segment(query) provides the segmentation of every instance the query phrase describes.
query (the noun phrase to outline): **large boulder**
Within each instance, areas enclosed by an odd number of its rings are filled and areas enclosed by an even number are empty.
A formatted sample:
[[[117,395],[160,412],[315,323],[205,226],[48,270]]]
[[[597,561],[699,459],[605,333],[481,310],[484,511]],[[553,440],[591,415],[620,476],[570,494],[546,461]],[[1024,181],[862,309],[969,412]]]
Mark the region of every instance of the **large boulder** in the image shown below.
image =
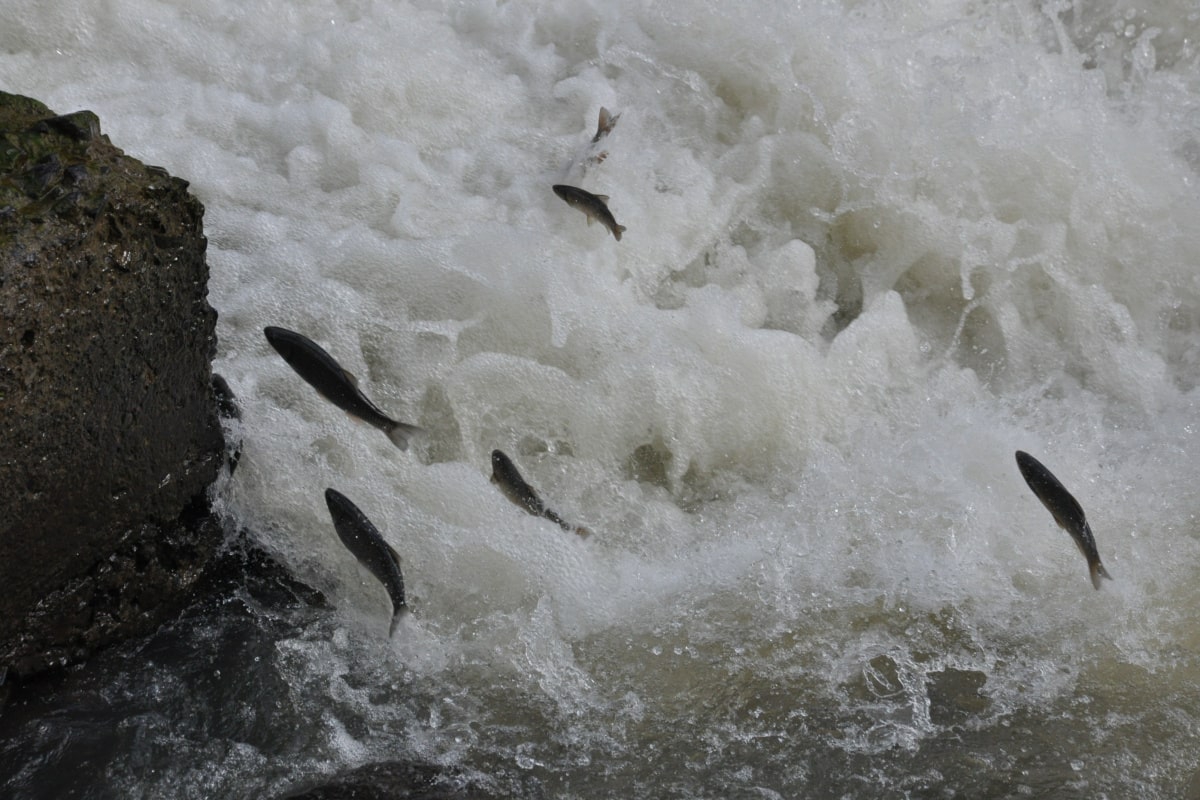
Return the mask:
[[[150,629],[179,608],[223,537],[208,513],[205,492],[222,465],[224,445],[210,381],[217,313],[208,305],[202,204],[188,194],[186,182],[125,155],[101,133],[97,117],[88,110],[59,117],[35,100],[0,92],[0,666],[23,675],[82,658],[97,647]]]

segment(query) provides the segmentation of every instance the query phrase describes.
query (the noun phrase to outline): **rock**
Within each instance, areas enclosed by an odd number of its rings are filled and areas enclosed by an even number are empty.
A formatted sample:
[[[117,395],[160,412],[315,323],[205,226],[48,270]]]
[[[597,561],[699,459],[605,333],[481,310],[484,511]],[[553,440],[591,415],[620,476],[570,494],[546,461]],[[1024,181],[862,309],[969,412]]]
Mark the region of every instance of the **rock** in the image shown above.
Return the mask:
[[[464,800],[469,797],[479,800],[488,796],[477,790],[469,792],[460,786],[454,786],[459,780],[448,780],[444,770],[431,765],[407,762],[369,764],[349,771],[337,777],[292,789],[277,800]]]
[[[264,761],[226,764],[223,785],[255,786],[264,764],[296,757],[293,726],[304,717],[305,699],[291,690],[280,655],[333,611],[319,593],[296,580],[243,532],[235,533],[209,565],[188,608],[151,632],[104,649],[74,668],[49,671],[0,685],[0,692],[13,685],[11,702],[0,709],[0,798],[168,797],[196,795],[196,782],[184,779],[182,790],[174,793],[149,789],[164,783],[154,777],[172,757],[172,745],[160,740],[166,726],[174,743],[195,743],[210,756],[229,747],[259,754]],[[128,784],[131,758],[135,772],[144,765],[143,783],[137,790]],[[206,784],[210,797],[229,797]],[[188,765],[176,763],[177,774],[189,772]],[[241,797],[270,796],[244,791]],[[150,757],[144,747],[156,748]]]
[[[185,191],[188,183],[125,155],[100,133],[99,119],[89,110],[58,116],[34,100],[0,92],[0,588],[0,663],[21,676],[83,658],[98,646],[148,630],[179,609],[224,535],[208,513],[205,492],[224,460],[224,447],[210,382],[217,313],[208,305],[202,205]]]

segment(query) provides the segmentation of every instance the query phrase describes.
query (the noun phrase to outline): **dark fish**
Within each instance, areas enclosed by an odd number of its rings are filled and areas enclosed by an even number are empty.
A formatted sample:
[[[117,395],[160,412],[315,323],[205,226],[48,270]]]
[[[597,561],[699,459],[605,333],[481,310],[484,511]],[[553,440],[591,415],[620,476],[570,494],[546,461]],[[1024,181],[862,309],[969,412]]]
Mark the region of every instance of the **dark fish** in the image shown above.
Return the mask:
[[[378,531],[361,510],[342,494],[331,488],[326,488],[325,497],[337,534],[344,545],[385,587],[392,601],[394,611],[388,635],[394,635],[400,620],[408,611],[399,555],[387,544]]]
[[[219,416],[228,419],[241,419],[241,413],[235,396],[225,378],[217,373],[212,373],[210,382],[213,390]]]
[[[610,133],[620,117],[620,114],[612,115],[606,108],[602,107],[599,112],[599,117],[597,131],[591,142],[596,144],[602,138]]]
[[[394,444],[403,450],[407,449],[410,437],[422,431],[419,427],[396,421],[388,417],[361,392],[354,376],[340,366],[332,356],[311,340],[300,334],[283,328],[268,326],[263,330],[267,340],[293,369],[325,398],[351,415],[383,431]]]
[[[1088,563],[1090,577],[1095,589],[1099,590],[1101,586],[1100,578],[1112,579],[1101,562],[1092,532],[1079,503],[1047,468],[1031,455],[1018,450],[1015,455],[1017,463],[1023,477],[1033,492],[1050,512],[1058,525],[1069,533]]]
[[[511,460],[501,450],[492,450],[491,459],[493,470],[491,482],[497,484],[506,497],[515,504],[532,515],[544,517],[557,524],[566,531],[573,532],[585,538],[591,534],[587,528],[571,525],[546,506],[533,488],[524,480]]]
[[[589,226],[593,220],[599,220],[613,235],[617,241],[621,241],[621,235],[627,228],[618,224],[606,204],[609,199],[608,195],[595,195],[577,187],[561,184],[557,184],[552,187],[555,193],[570,206],[581,211],[586,215]]]
[[[214,372],[210,378],[219,417],[224,419],[241,420],[241,413],[236,397],[223,376]],[[234,473],[240,459],[242,443],[240,438],[236,441],[226,443],[226,456],[230,474]]]

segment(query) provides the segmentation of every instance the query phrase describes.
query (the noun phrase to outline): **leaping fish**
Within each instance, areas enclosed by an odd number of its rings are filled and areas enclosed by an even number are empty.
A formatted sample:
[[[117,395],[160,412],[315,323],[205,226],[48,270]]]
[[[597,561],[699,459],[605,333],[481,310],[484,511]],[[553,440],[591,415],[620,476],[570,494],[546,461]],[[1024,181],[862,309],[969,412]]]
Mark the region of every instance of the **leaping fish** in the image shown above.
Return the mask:
[[[1017,450],[1015,456],[1019,470],[1032,491],[1050,512],[1058,525],[1069,533],[1087,562],[1092,583],[1096,591],[1101,588],[1101,578],[1112,579],[1101,562],[1092,532],[1079,503],[1047,468],[1030,454]]]
[[[419,427],[391,419],[369,400],[358,387],[356,378],[346,370],[327,352],[311,340],[301,334],[279,327],[269,326],[263,329],[267,340],[292,368],[322,396],[349,414],[383,431],[394,444],[403,450],[407,449],[410,437],[422,431]]]
[[[592,140],[593,144],[598,142],[610,133],[620,117],[620,113],[613,115],[606,108],[600,107],[597,131]]]
[[[577,209],[585,214],[589,225],[595,220],[599,220],[612,234],[617,241],[621,240],[622,233],[627,229],[618,224],[606,204],[609,199],[608,195],[596,195],[574,186],[556,183],[553,187],[554,192],[570,206]]]
[[[235,395],[224,377],[217,373],[212,373],[210,381],[219,418],[241,421],[241,412]],[[226,441],[226,462],[231,476],[235,471],[240,459],[242,444],[240,436],[237,441]]]
[[[584,527],[574,526],[564,520],[555,512],[546,506],[536,492],[522,477],[510,458],[497,448],[491,452],[492,473],[491,482],[498,485],[503,494],[513,503],[532,515],[543,517],[557,524],[566,531],[575,533],[584,538],[590,536],[590,531]]]
[[[393,603],[393,613],[388,636],[394,635],[400,621],[409,610],[406,601],[405,588],[400,565],[400,557],[358,507],[342,494],[331,488],[326,488],[325,497],[337,535],[345,546],[385,587]]]

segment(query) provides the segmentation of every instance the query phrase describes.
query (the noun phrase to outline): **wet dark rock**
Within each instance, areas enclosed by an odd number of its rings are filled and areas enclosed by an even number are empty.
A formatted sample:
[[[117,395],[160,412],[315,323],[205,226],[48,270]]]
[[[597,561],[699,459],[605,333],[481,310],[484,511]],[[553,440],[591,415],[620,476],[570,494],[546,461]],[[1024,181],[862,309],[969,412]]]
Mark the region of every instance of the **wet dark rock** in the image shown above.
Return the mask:
[[[11,699],[0,707],[0,798],[128,797],[149,795],[129,791],[127,773],[166,757],[171,745],[155,737],[204,746],[209,739],[227,737],[263,752],[295,752],[303,713],[275,661],[280,645],[331,612],[323,596],[297,580],[242,532],[214,557],[197,584],[192,601],[181,613],[150,633],[107,647],[82,664],[3,682],[0,693],[11,688]]]
[[[0,584],[0,664],[19,676],[81,659],[102,645],[149,630],[180,609],[224,536],[210,516],[204,494],[224,460],[224,446],[210,381],[217,313],[208,304],[202,205],[186,191],[187,183],[125,155],[100,132],[99,120],[89,110],[58,116],[37,101],[0,92]]]
[[[463,800],[470,797],[484,797],[479,794],[470,794],[446,784],[443,771],[434,766],[404,762],[369,764],[319,784],[296,789],[282,796],[277,800]]]
[[[322,593],[295,578],[290,572],[256,543],[248,532],[243,531],[210,562],[196,588],[196,600],[185,613],[191,616],[212,616],[213,609],[234,604],[253,604],[257,610],[291,611],[301,608],[327,610],[331,607]],[[295,632],[289,628],[275,632],[280,636]]]

